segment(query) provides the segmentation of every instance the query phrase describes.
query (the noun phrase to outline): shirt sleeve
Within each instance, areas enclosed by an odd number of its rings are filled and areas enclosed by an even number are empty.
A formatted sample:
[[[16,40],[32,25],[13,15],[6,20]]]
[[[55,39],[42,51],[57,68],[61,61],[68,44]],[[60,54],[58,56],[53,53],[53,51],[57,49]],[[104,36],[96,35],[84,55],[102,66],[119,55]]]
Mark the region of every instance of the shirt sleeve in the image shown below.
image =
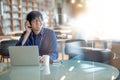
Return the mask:
[[[22,42],[24,38],[25,32],[21,35],[21,36],[19,40],[16,45],[17,46],[22,46]],[[28,38],[26,42],[23,46],[26,46],[29,41]]]
[[[24,37],[25,31],[21,36],[19,40],[16,45],[17,46],[21,46],[22,44],[23,39]]]
[[[49,33],[49,49],[48,54],[50,55],[50,59],[53,60],[59,59],[58,58],[58,45],[56,36],[54,31],[51,31],[50,35]]]

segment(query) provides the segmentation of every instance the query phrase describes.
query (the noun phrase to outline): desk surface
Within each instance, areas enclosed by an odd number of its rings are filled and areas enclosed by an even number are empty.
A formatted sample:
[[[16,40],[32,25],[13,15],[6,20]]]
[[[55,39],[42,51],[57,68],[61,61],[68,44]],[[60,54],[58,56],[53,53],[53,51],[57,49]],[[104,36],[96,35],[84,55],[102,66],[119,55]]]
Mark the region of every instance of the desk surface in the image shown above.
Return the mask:
[[[10,40],[19,40],[20,36],[0,36],[0,42]]]
[[[63,61],[63,63],[61,64],[54,64],[50,65],[50,72],[52,72],[48,75],[43,74],[44,67],[42,70],[40,67],[36,66],[31,66],[17,67],[13,67],[0,73],[0,80],[76,80],[74,79],[81,80],[113,80],[118,76],[119,72],[116,68],[105,64],[95,62],[85,61],[76,61],[72,60],[74,61]]]

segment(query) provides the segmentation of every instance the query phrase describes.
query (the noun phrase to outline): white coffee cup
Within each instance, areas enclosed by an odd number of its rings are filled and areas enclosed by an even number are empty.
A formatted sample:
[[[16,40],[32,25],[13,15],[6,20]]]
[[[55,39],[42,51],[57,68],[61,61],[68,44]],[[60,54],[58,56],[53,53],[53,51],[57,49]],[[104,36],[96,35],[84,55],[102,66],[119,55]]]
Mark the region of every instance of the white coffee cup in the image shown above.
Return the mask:
[[[43,65],[47,66],[48,64],[49,66],[49,62],[50,56],[48,55],[43,55]]]
[[[43,55],[43,60],[44,58],[43,63],[44,69],[43,70],[43,74],[48,75],[50,74],[50,69],[49,64],[50,56],[48,55]]]

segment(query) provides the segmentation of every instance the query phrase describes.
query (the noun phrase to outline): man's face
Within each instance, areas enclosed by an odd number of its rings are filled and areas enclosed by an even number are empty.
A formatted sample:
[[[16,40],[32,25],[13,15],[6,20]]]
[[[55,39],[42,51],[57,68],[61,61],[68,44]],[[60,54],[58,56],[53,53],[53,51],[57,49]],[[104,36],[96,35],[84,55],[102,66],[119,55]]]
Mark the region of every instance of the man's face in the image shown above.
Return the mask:
[[[35,31],[40,31],[42,26],[42,20],[38,17],[37,17],[31,21],[32,30]]]

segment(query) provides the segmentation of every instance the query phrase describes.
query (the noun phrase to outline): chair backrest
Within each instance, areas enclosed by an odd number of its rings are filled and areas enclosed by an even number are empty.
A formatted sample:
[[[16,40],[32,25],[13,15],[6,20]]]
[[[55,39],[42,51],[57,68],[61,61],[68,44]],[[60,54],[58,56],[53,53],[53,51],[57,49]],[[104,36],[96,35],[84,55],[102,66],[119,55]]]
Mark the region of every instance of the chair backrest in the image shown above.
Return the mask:
[[[77,39],[73,39],[71,40],[67,40],[65,43],[65,54],[68,54],[69,55],[69,59],[76,55],[81,55],[82,57],[80,58],[83,58],[83,51],[80,49],[78,48],[82,47],[86,47],[87,44],[86,44],[85,40]]]
[[[18,41],[19,40],[5,40],[7,41],[2,41],[1,44],[1,49],[2,53],[5,53],[2,55],[9,55],[8,47],[11,46],[15,46]]]
[[[69,55],[69,59],[76,60],[80,60],[93,61],[98,62],[105,63],[109,64],[110,60],[110,55],[111,51],[106,49],[91,48],[88,48],[87,46],[87,42],[86,44],[85,40],[67,40],[65,43],[65,53]]]
[[[91,61],[99,62],[109,64],[110,62],[110,55],[111,51],[106,49],[98,49],[98,50],[95,48],[94,48],[90,50],[86,50],[86,52],[84,54],[84,60]]]

